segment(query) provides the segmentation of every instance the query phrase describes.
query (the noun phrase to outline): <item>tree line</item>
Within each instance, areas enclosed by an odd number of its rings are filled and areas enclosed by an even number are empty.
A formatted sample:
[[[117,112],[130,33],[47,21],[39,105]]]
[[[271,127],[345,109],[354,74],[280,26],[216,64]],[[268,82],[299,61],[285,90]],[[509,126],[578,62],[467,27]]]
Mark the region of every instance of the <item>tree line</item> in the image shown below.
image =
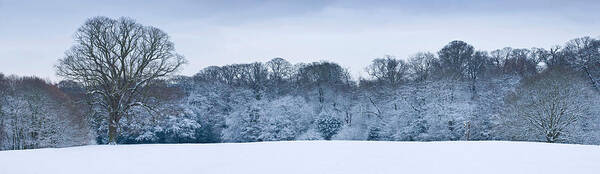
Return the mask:
[[[438,141],[447,140],[491,140],[536,141],[591,144],[600,144],[600,40],[589,37],[577,38],[550,49],[538,48],[525,49],[508,47],[487,52],[462,41],[452,41],[436,52],[422,52],[406,58],[398,58],[390,55],[374,59],[365,69],[369,77],[353,78],[348,70],[336,63],[326,61],[293,64],[282,58],[275,58],[270,61],[207,67],[192,76],[174,76],[186,60],[174,51],[174,46],[166,33],[154,27],[142,25],[129,18],[117,18],[96,17],[90,19],[76,32],[74,45],[56,65],[57,73],[65,79],[56,84],[33,77],[0,76],[0,149],[21,149],[68,146],[95,143],[192,143],[247,142],[289,140],[332,140]]]

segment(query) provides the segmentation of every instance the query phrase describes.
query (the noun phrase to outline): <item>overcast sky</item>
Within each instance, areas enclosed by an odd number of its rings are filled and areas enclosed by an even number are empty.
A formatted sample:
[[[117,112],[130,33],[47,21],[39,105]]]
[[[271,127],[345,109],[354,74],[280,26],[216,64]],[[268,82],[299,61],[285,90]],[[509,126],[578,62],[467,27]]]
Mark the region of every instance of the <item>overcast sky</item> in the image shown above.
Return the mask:
[[[293,63],[327,60],[336,62],[350,69],[355,76],[365,76],[364,68],[374,58],[390,55],[405,58],[420,51],[436,51],[452,40],[464,40],[480,50],[491,50],[509,46],[519,48],[542,47],[546,48],[563,43],[573,38],[584,36],[600,37],[600,1],[551,1],[504,0],[500,1],[461,0],[379,1],[189,1],[182,0],[162,1],[59,1],[0,0],[0,72],[5,74],[32,75],[57,81],[53,67],[57,61],[72,44],[74,31],[88,18],[94,16],[107,16],[112,17],[129,16],[143,24],[157,27],[170,34],[178,53],[183,54],[189,61],[181,73],[185,75],[192,75],[207,66],[270,60],[275,57],[282,57]]]

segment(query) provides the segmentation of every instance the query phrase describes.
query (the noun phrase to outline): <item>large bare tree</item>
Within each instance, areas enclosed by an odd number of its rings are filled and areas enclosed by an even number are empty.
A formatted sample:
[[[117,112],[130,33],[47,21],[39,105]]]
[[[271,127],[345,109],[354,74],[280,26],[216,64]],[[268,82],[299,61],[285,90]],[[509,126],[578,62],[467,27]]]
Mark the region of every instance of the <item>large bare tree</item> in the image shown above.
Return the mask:
[[[409,67],[411,66],[403,60],[390,56],[385,56],[384,58],[380,58],[374,59],[370,65],[366,69],[369,75],[373,77],[377,80],[384,83],[389,85],[396,86],[403,82],[403,81],[408,74]]]
[[[65,53],[65,57],[60,59],[56,67],[57,74],[64,78],[82,83],[88,90],[88,94],[98,98],[97,102],[107,113],[109,144],[116,144],[117,140],[119,121],[132,107],[143,106],[144,91],[153,80],[168,76],[177,71],[185,62],[185,58],[175,52],[174,44],[170,40],[168,35],[160,29],[150,26],[143,26],[132,19],[123,17],[116,19],[104,17],[94,17],[87,20],[77,31],[74,37],[75,44]]]
[[[543,136],[546,142],[554,142],[566,140],[566,135],[575,123],[583,119],[587,109],[586,98],[587,89],[576,76],[571,74],[566,70],[557,68],[550,70],[539,75],[523,81],[523,86],[514,93],[508,97],[509,108],[518,116],[519,120],[524,121],[529,130]]]
[[[414,75],[414,80],[417,81],[424,81],[429,80],[430,76],[433,74],[434,68],[438,68],[439,66],[439,62],[433,53],[427,52],[421,52],[414,55],[409,58],[408,63],[410,66],[410,74]]]
[[[456,40],[451,42],[442,48],[438,53],[441,66],[445,75],[453,79],[460,79],[464,77],[466,72],[467,66],[473,55],[475,51],[473,46],[463,41]]]

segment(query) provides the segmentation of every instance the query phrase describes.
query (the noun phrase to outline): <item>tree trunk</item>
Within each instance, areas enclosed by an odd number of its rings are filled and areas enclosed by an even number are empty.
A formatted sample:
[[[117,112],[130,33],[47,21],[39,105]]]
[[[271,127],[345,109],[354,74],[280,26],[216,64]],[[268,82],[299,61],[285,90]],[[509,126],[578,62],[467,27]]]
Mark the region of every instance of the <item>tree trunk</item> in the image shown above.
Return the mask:
[[[471,88],[471,92],[472,96],[471,99],[473,100],[477,99],[476,83],[476,81],[477,80],[473,79],[470,86]]]
[[[592,84],[595,88],[596,90],[600,91],[600,86],[596,80],[594,78],[589,71],[587,67],[584,67],[584,70],[590,80]]]
[[[324,91],[322,87],[319,87],[318,89],[319,97],[319,99],[318,97],[320,103],[324,103]]]
[[[466,141],[469,141],[470,139],[470,133],[471,123],[472,122],[468,121],[464,123],[465,131],[465,137]]]
[[[118,114],[116,113],[110,113],[109,116],[109,125],[108,134],[109,138],[108,140],[108,144],[113,144],[113,145],[117,144],[118,132]]]
[[[560,132],[552,131],[551,131],[547,133],[546,136],[546,142],[549,143],[555,143],[558,139],[559,135],[560,137]]]

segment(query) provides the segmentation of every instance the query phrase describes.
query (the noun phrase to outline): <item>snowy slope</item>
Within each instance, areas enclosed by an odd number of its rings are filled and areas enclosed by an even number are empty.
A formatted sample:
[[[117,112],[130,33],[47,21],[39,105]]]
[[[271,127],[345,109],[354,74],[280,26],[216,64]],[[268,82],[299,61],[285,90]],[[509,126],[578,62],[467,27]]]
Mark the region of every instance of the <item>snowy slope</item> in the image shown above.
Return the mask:
[[[68,148],[13,151],[0,151],[0,174],[36,174],[40,173],[71,174],[89,173],[94,174],[115,174],[119,173],[136,174],[181,174],[185,173],[206,174],[234,173],[273,174],[295,173],[300,174],[332,173],[347,174],[405,173],[460,174],[494,174],[541,173],[548,174],[561,173],[596,174],[600,173],[600,146],[512,142],[363,142],[341,141],[322,141],[300,142],[277,142],[234,144],[189,144],[167,145],[98,145]]]

